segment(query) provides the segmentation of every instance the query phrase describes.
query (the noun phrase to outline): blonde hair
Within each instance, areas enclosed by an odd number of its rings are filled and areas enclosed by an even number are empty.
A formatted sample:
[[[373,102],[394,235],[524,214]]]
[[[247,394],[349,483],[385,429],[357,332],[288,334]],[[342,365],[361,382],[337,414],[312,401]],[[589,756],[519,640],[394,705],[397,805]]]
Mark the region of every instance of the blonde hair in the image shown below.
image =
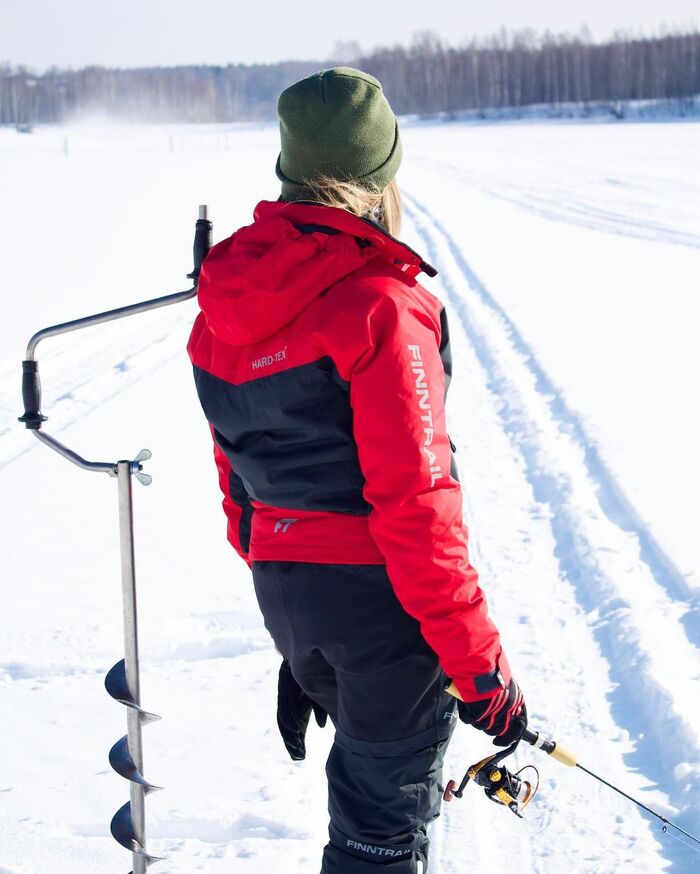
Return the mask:
[[[355,182],[342,180],[326,176],[305,180],[305,199],[311,199],[328,206],[344,209],[358,216],[369,218],[383,225],[390,234],[395,237],[399,236],[402,220],[402,202],[396,179],[392,179],[383,189],[369,188],[364,187]]]

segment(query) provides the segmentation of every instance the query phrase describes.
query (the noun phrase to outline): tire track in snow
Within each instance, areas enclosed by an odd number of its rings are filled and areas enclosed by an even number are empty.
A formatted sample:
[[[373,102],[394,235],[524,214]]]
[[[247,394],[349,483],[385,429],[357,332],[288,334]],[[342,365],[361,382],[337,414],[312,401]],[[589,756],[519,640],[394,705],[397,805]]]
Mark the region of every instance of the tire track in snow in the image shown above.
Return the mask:
[[[551,414],[579,445],[584,452],[588,475],[596,484],[601,507],[612,523],[636,536],[639,541],[642,559],[649,567],[655,579],[668,589],[671,596],[688,602],[684,623],[694,645],[700,645],[700,588],[690,588],[686,578],[651,534],[646,525],[599,454],[595,441],[589,438],[580,419],[568,406],[561,391],[553,383],[513,322],[499,305],[465,259],[457,245],[443,226],[418,201],[411,199],[413,207],[407,211],[418,224],[418,215],[432,224],[436,231],[443,239],[460,272],[482,303],[501,322],[512,347],[523,358],[523,363],[534,377],[538,393],[546,398]]]
[[[470,526],[470,553],[482,579],[491,610],[502,629],[511,662],[525,687],[533,725],[547,729],[566,743],[573,740],[586,762],[596,761],[599,770],[629,791],[642,793],[650,787],[644,776],[627,772],[622,758],[635,748],[613,719],[606,696],[612,687],[609,669],[571,586],[561,579],[548,508],[535,501],[522,458],[503,429],[498,415],[499,401],[488,388],[488,377],[448,300],[454,368],[447,421],[457,445],[457,462],[464,485],[465,520]],[[637,874],[658,874],[667,867],[655,830],[632,806],[621,816],[620,799],[580,774],[538,756],[526,747],[515,754],[513,769],[530,762],[539,766],[544,788],[522,822],[491,803],[472,785],[463,802],[445,806],[433,830],[435,860],[440,872],[481,872],[493,866],[494,835],[514,859],[526,860],[530,874],[550,874],[554,869],[616,874],[635,856]],[[466,765],[483,757],[489,749],[487,740],[463,726],[457,729],[448,753],[445,777],[460,778]],[[668,800],[656,791],[653,802],[666,806]],[[596,838],[582,844],[581,834]],[[552,662],[564,668],[552,671]]]
[[[639,201],[628,203],[626,211],[604,204],[597,204],[579,190],[555,187],[552,194],[561,194],[559,199],[543,190],[541,186],[515,185],[510,181],[494,178],[485,182],[483,175],[462,168],[446,161],[424,157],[420,159],[427,166],[457,177],[487,195],[519,208],[535,216],[557,222],[563,222],[588,229],[626,237],[683,246],[694,249],[700,248],[700,236],[690,231],[639,214]],[[643,199],[643,189],[638,198]]]
[[[416,199],[405,197],[406,209],[420,236],[427,258],[442,267],[440,278],[447,297],[489,379],[489,387],[498,400],[501,425],[524,460],[526,475],[537,500],[550,508],[561,576],[571,582],[579,603],[587,611],[594,636],[610,666],[610,675],[618,685],[611,695],[612,714],[637,742],[631,763],[657,783],[681,809],[680,824],[698,830],[700,771],[684,764],[700,759],[700,740],[689,720],[694,700],[698,701],[700,664],[696,647],[688,639],[698,627],[689,620],[688,584],[649,535],[610,472],[604,466],[582,426],[539,365],[529,347],[469,265],[444,227]],[[688,854],[668,844],[668,856],[687,870]]]

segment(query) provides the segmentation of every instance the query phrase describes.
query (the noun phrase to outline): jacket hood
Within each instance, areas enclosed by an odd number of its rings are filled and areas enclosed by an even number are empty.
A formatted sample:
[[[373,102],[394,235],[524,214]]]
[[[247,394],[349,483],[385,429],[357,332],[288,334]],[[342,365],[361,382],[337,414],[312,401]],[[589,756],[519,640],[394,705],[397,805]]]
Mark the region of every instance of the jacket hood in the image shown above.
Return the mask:
[[[198,286],[198,299],[208,327],[220,340],[233,345],[249,344],[269,338],[290,323],[329,287],[356,271],[373,258],[385,259],[410,276],[414,276],[422,270],[433,277],[437,272],[409,247],[392,237],[378,225],[341,209],[308,202],[261,201],[254,210],[254,223],[241,229],[211,249],[201,269]]]

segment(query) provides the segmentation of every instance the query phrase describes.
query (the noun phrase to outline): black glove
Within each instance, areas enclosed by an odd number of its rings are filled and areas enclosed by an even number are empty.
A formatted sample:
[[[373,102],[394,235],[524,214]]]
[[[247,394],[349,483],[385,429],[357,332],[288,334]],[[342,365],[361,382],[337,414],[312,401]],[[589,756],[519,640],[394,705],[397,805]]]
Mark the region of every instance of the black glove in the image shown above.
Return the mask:
[[[280,667],[278,683],[277,723],[285,745],[290,755],[293,760],[304,760],[306,755],[305,736],[312,710],[319,726],[324,728],[327,718],[326,712],[308,697],[293,677],[288,660],[284,659]]]
[[[494,737],[494,745],[505,747],[520,740],[527,727],[527,712],[522,693],[515,680],[512,678],[507,688],[500,689],[489,699],[472,702],[458,701],[459,716],[462,721]]]

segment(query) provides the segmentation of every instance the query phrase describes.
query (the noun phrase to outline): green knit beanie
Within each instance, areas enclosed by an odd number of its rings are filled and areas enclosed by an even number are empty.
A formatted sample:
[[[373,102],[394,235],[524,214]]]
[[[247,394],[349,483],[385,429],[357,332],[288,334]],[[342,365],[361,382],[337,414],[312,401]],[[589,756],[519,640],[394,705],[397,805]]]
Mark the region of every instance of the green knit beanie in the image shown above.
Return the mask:
[[[358,183],[364,187],[382,189],[395,175],[401,162],[402,154],[398,123],[377,79],[351,67],[340,67],[315,73],[287,88],[279,97],[277,110],[280,121],[281,150],[275,171],[282,184],[283,200],[294,200],[305,197],[304,182],[322,175]]]

